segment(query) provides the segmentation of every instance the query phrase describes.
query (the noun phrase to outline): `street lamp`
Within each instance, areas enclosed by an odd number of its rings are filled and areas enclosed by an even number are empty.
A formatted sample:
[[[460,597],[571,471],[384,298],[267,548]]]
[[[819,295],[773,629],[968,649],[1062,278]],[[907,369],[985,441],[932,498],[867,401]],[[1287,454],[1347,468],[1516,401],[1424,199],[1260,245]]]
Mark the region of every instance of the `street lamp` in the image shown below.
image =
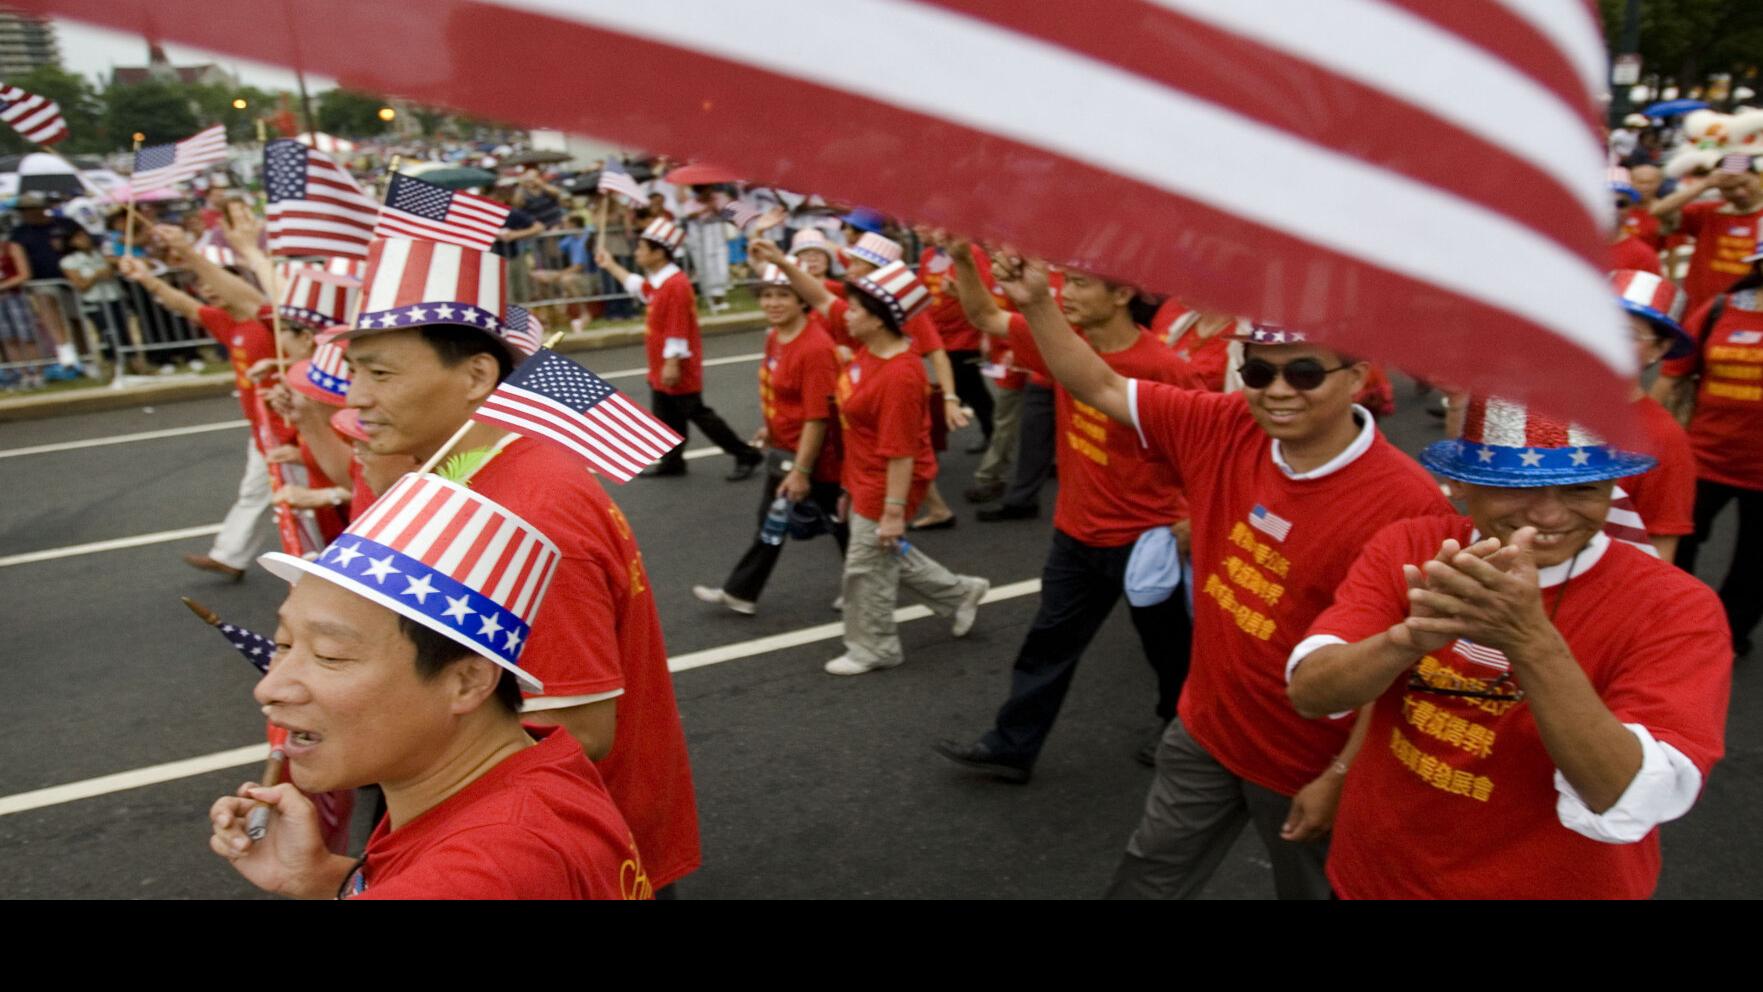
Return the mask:
[[[378,112],[379,119],[388,123],[394,120],[397,113],[395,109],[389,106],[380,108]]]
[[[146,135],[142,132],[136,131],[132,136],[133,141],[138,144],[145,141]]]
[[[244,98],[235,98],[230,105],[236,110],[245,110],[248,106],[248,101]]]

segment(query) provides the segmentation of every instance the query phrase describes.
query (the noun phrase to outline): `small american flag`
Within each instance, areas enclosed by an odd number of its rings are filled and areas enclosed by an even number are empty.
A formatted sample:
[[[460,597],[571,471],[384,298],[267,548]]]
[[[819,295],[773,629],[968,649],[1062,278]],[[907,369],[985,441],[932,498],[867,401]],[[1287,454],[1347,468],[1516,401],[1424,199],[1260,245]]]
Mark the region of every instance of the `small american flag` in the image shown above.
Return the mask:
[[[641,188],[620,162],[614,159],[608,159],[602,167],[597,186],[597,191],[615,194],[632,205],[641,205],[645,198]]]
[[[403,237],[455,245],[480,251],[489,250],[511,210],[508,206],[487,198],[438,186],[407,175],[397,174],[393,178],[373,233],[376,237]]]
[[[225,159],[228,150],[223,126],[216,125],[180,142],[144,147],[137,151],[130,186],[136,194],[169,187],[200,174],[207,166]]]
[[[1644,521],[1632,496],[1619,485],[1613,487],[1611,503],[1607,513],[1603,532],[1609,538],[1629,544],[1654,557],[1659,557],[1658,552],[1648,536]]]
[[[1744,174],[1752,171],[1752,155],[1745,152],[1734,152],[1726,155],[1722,158],[1718,172]]]
[[[1283,542],[1288,535],[1292,526],[1291,522],[1268,511],[1264,506],[1257,504],[1252,509],[1249,518],[1250,525],[1272,536],[1276,539]]]
[[[525,307],[510,304],[506,309],[504,317],[504,332],[506,340],[524,355],[529,356],[538,351],[542,344],[543,326]]]
[[[1453,651],[1472,663],[1501,672],[1510,671],[1510,662],[1504,654],[1496,649],[1477,644],[1469,640],[1460,638],[1454,643]]]
[[[1729,343],[1736,345],[1752,345],[1763,343],[1763,331],[1734,331],[1729,336]]]
[[[0,84],[0,120],[13,127],[27,142],[47,146],[68,137],[67,125],[58,104],[46,98],[9,85]]]
[[[473,414],[473,418],[527,436],[551,440],[584,459],[595,470],[622,483],[683,442],[683,438],[592,372],[543,347],[514,371]]]
[[[267,199],[267,229],[270,254],[283,255],[325,255],[365,260],[380,210],[380,204],[361,190],[352,177],[326,155],[294,140],[281,139],[264,146],[264,180]]]
[[[746,201],[735,199],[725,204],[720,208],[719,215],[726,221],[733,224],[739,229],[743,229],[762,215],[761,211]]]
[[[220,623],[216,628],[244,658],[261,672],[266,673],[276,650],[273,640],[249,630],[226,623]]]

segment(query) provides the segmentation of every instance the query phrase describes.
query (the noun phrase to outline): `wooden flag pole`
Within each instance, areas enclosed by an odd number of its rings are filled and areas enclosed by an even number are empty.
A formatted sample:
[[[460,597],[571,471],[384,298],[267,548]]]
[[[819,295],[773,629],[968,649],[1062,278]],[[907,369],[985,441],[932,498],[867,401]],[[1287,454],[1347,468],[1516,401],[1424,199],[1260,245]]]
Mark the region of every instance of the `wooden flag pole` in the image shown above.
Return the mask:
[[[417,475],[426,474],[432,471],[451,451],[463,438],[468,431],[475,425],[476,421],[468,417],[458,430],[417,470]],[[552,348],[564,338],[564,332],[558,331],[551,335],[543,344],[543,348]]]
[[[133,181],[132,172],[127,206],[128,212],[128,218],[125,228],[125,239],[123,255],[128,256],[132,254],[133,236],[134,225],[137,215],[134,209],[135,189]],[[138,153],[143,143],[142,138],[138,137],[134,140],[133,147],[138,163]]]
[[[596,253],[604,251],[609,208],[612,195],[609,191],[602,190],[600,207],[596,229],[596,238],[595,249]]]

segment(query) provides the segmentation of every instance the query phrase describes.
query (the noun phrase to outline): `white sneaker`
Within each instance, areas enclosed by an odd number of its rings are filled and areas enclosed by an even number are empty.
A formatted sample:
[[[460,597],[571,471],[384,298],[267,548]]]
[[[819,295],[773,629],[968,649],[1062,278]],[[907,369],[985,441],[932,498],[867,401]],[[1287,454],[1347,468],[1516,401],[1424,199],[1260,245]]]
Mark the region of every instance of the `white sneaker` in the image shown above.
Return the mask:
[[[831,604],[831,609],[836,612],[843,612],[845,605],[845,598],[841,593]]]
[[[904,659],[899,659],[889,662],[865,663],[854,660],[847,655],[843,655],[826,663],[823,668],[829,674],[850,676],[863,674],[877,670],[895,667],[902,663]]]
[[[696,598],[707,603],[724,606],[730,610],[742,615],[751,616],[756,614],[756,603],[739,599],[728,594],[721,589],[697,585],[692,590]]]
[[[963,600],[953,616],[952,635],[957,638],[966,636],[971,630],[977,618],[977,611],[981,602],[991,588],[991,583],[985,578],[973,577],[974,587]]]

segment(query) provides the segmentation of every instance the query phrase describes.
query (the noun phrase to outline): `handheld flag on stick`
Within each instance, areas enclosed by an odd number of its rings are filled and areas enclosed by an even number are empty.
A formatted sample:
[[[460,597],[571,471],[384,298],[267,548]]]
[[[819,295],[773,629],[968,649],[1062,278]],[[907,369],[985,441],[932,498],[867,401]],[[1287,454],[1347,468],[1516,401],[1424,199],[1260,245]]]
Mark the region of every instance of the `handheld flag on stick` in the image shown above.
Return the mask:
[[[608,159],[602,167],[596,191],[614,194],[632,205],[641,205],[645,199],[640,187],[621,163],[615,159]]]
[[[374,237],[401,237],[455,245],[479,251],[489,251],[510,212],[509,207],[491,199],[449,189],[398,173],[391,180],[385,202],[373,231]]]
[[[267,199],[267,234],[270,255],[326,255],[365,260],[381,208],[378,202],[366,194],[349,174],[323,153],[288,138],[267,143],[264,152],[264,180]]]
[[[46,98],[9,85],[0,83],[0,120],[11,126],[27,141],[40,146],[47,146],[67,138],[69,131],[58,104]]]
[[[219,631],[240,654],[261,673],[266,673],[275,652],[275,644],[271,639],[246,629],[223,622],[212,610],[189,597],[180,597],[181,601],[197,616]]]
[[[130,179],[130,187],[137,194],[153,190],[169,188],[202,172],[208,165],[225,160],[227,149],[225,130],[221,125],[216,125],[180,142],[138,148],[135,153],[134,172]]]
[[[682,437],[595,374],[567,358],[542,348],[518,367],[480,406],[472,418],[527,436],[554,442],[585,460],[592,469],[623,484],[683,441]]]

